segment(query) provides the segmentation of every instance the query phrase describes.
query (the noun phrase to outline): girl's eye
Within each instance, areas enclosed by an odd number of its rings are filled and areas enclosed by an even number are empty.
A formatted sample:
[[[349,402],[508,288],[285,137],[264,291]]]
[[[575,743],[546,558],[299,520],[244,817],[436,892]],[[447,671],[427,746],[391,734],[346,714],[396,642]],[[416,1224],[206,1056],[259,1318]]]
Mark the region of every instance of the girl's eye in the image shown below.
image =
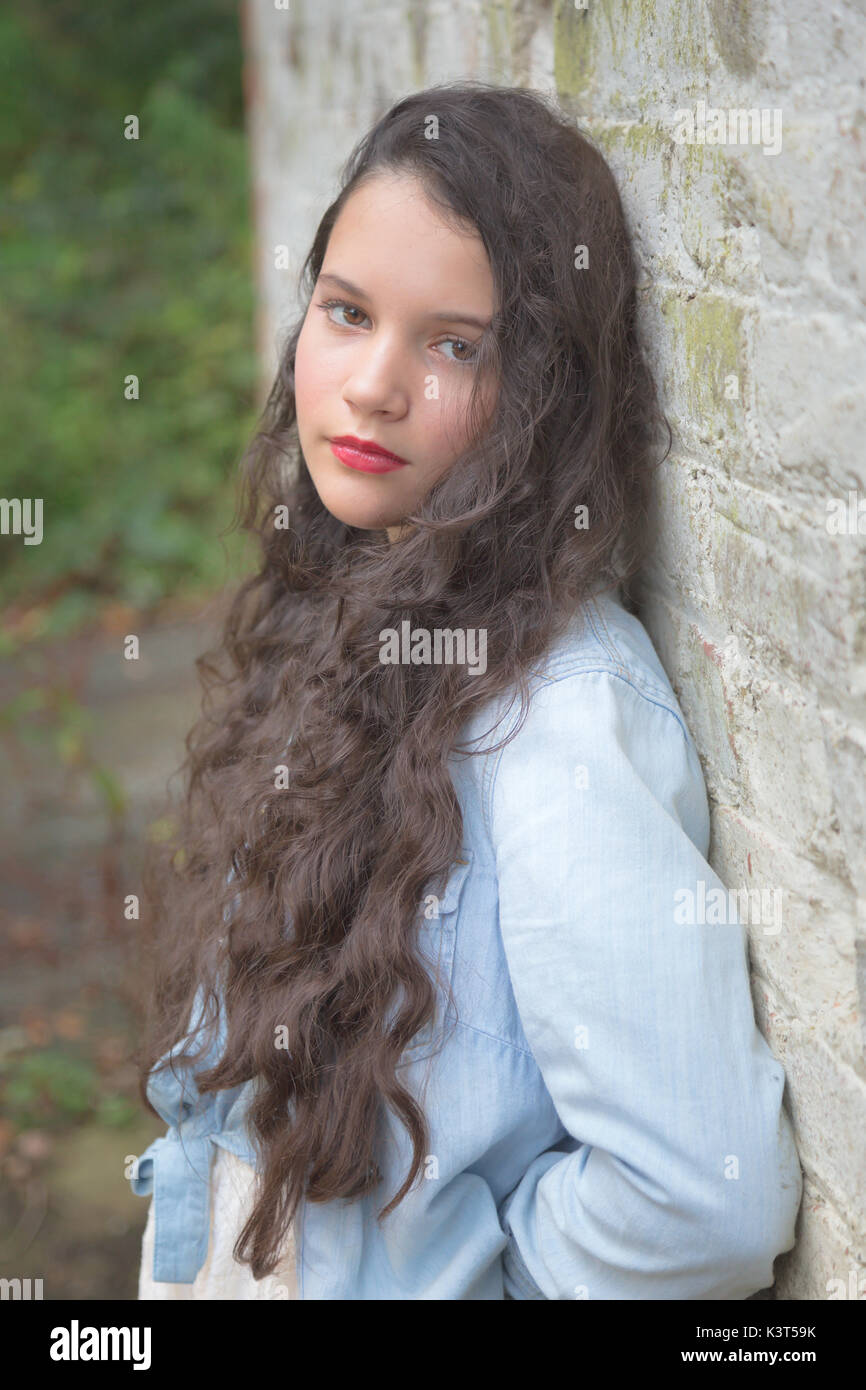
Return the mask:
[[[319,307],[326,311],[336,308],[352,313],[360,314],[362,318],[366,317],[361,310],[343,301],[337,300],[327,300],[329,301],[320,302]],[[358,326],[355,324],[342,325],[345,326]],[[332,318],[330,322],[336,322]]]
[[[331,309],[337,309],[344,313],[360,315],[362,320],[368,316],[356,306],[341,300],[332,299],[325,301],[319,302],[318,307],[325,311],[330,321],[338,327],[355,327],[359,326],[358,322],[341,324],[330,316]],[[477,351],[476,346],[459,337],[452,337],[443,340],[443,344],[448,343],[457,345],[460,350],[469,351],[467,356],[450,357],[448,360],[463,364],[468,364],[474,360]]]
[[[464,349],[468,350],[469,356],[452,358],[451,360],[467,364],[473,361],[476,355],[476,350],[475,345],[469,343],[465,340],[458,338],[452,338],[444,340],[445,343],[459,344]]]

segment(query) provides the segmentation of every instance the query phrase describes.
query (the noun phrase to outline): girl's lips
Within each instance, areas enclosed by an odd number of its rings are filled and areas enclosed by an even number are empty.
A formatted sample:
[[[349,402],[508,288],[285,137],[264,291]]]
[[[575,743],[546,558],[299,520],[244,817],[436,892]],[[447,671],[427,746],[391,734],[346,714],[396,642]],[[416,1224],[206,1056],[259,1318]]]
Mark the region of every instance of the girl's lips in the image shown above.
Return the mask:
[[[388,454],[369,451],[357,445],[329,440],[332,451],[339,460],[351,468],[372,473],[385,473],[407,466],[406,462]]]

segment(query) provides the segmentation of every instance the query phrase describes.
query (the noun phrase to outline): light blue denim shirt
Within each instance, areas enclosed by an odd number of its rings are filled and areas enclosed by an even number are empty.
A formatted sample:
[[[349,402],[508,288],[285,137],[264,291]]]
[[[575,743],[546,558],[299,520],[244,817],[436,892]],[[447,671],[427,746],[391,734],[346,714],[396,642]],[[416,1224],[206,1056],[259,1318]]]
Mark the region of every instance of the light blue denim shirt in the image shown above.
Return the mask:
[[[438,985],[438,1018],[407,1048],[401,1074],[426,1111],[431,1135],[424,1177],[380,1227],[374,1217],[406,1177],[412,1149],[401,1123],[386,1113],[377,1159],[385,1179],[376,1192],[354,1202],[302,1203],[295,1215],[300,1299],[371,1300],[629,1299],[639,1300],[742,1299],[773,1282],[773,1258],[792,1247],[803,1181],[783,1096],[785,1073],[756,1026],[750,991],[746,935],[738,917],[724,925],[683,921],[684,890],[700,896],[725,887],[707,862],[710,814],[696,746],[643,624],[609,591],[596,595],[532,677],[530,713],[514,740],[498,752],[451,756],[452,775],[464,816],[464,846],[421,929],[424,953],[452,985],[457,1014],[446,1011],[447,991]],[[132,1190],[155,1199],[155,1280],[192,1282],[208,1251],[209,1168],[215,1144],[257,1164],[243,1120],[253,1084],[201,1098],[188,1072],[151,1078],[149,1097],[170,1129],[141,1156]],[[521,702],[502,697],[464,726],[463,746],[486,748],[515,726]]]

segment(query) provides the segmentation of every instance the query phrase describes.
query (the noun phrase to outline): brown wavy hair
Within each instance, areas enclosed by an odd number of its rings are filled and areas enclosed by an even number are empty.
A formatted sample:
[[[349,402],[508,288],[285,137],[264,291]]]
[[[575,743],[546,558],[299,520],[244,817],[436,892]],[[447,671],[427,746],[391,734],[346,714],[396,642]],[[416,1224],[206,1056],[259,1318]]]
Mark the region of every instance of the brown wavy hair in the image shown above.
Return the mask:
[[[505,691],[519,689],[525,718],[528,674],[596,586],[627,585],[645,556],[652,457],[663,415],[637,338],[635,264],[616,183],[600,151],[543,96],[528,90],[466,81],[435,86],[397,101],[361,139],[343,168],[339,195],[325,212],[300,273],[306,306],[287,334],[275,380],[244,458],[235,519],[261,549],[258,571],[240,583],[226,607],[219,646],[197,659],[203,711],[186,739],[185,790],[169,842],[148,847],[145,868],[147,1004],[140,1063],[142,1098],[151,1070],[186,1038],[181,1065],[194,1068],[220,1036],[218,1063],[194,1074],[202,1096],[257,1079],[248,1122],[262,1173],[255,1204],[234,1249],[258,1279],[273,1271],[297,1203],[359,1198],[382,1182],[374,1150],[381,1108],[388,1105],[408,1130],[415,1154],[404,1184],[377,1217],[383,1221],[420,1176],[429,1139],[424,1111],[398,1074],[405,1047],[435,1015],[435,989],[416,950],[420,900],[430,881],[442,882],[460,853],[463,815],[446,765],[467,717]],[[324,508],[303,462],[297,436],[293,370],[296,344],[336,218],[355,188],[382,170],[415,175],[444,215],[478,230],[493,270],[497,307],[475,358],[467,447],[412,514],[399,541],[343,524]],[[381,663],[380,631],[409,619],[413,628],[487,629],[487,668]],[[500,387],[493,415],[479,418],[479,376],[486,364]],[[189,1028],[198,991],[204,1004],[193,1049]],[[438,118],[438,139],[425,138],[430,115]],[[587,507],[588,526],[575,524],[579,506]]]

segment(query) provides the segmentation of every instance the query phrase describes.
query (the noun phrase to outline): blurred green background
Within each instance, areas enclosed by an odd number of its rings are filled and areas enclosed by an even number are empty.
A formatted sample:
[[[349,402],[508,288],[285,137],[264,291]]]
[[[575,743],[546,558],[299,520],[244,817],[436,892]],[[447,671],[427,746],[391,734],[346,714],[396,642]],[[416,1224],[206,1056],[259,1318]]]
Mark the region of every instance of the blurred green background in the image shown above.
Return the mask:
[[[223,576],[223,556],[210,537],[229,516],[228,480],[250,427],[254,389],[252,254],[237,5],[223,0],[152,0],[137,6],[12,0],[0,15],[0,155],[5,193],[0,214],[3,280],[0,329],[7,348],[0,386],[0,484],[4,497],[43,496],[46,542],[39,546],[3,545],[0,604],[46,599],[27,634],[64,634],[117,598],[141,608],[165,597],[206,591]],[[124,376],[140,377],[140,400],[124,399]],[[124,139],[124,116],[139,116],[140,139]]]
[[[0,535],[0,770],[5,788],[0,862],[0,1276],[44,1278],[44,1298],[136,1298],[139,1243],[148,1203],[129,1192],[124,1163],[165,1127],[141,1111],[129,1054],[137,1032],[131,965],[137,922],[125,920],[123,902],[134,891],[145,840],[164,833],[160,801],[199,703],[193,657],[207,645],[212,601],[248,561],[242,538],[219,536],[233,515],[237,465],[257,418],[253,254],[240,21],[235,0],[152,0],[140,5],[10,0],[0,13],[0,269],[0,330],[6,348],[0,382],[0,496],[43,499],[43,541],[26,547],[21,536]],[[121,649],[129,632],[141,639],[141,660],[125,662]],[[132,113],[140,120],[140,139],[124,139],[124,120]],[[124,399],[124,378],[138,375],[140,399]]]

